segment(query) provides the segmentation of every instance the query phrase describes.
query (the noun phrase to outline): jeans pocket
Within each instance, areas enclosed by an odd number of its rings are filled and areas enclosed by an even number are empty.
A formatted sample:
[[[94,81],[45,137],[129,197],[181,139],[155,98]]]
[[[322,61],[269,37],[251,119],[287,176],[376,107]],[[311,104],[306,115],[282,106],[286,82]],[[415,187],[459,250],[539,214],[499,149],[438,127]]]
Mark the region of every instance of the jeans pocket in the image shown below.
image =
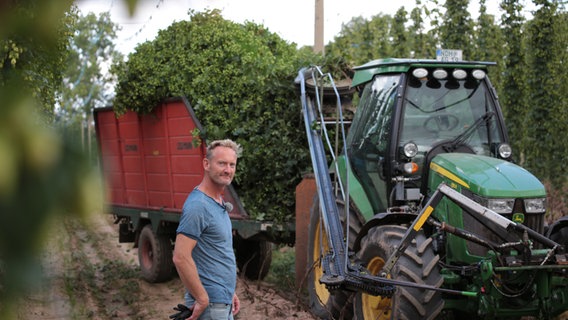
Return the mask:
[[[211,320],[225,320],[229,319],[231,306],[229,305],[210,304],[209,308],[208,308],[210,312],[209,312]]]

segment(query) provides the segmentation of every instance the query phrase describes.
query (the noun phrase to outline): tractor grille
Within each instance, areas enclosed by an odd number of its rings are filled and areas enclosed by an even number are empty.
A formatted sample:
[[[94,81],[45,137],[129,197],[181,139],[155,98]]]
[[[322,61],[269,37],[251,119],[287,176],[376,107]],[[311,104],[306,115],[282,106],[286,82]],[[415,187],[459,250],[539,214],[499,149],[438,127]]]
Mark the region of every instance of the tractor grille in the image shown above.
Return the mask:
[[[470,215],[464,212],[463,215],[463,221],[466,230],[470,231],[484,239],[487,239],[495,243],[499,244],[503,243],[503,240]],[[525,212],[523,199],[516,199],[513,212],[516,213],[523,213],[524,217],[524,221],[523,224],[533,230],[541,234],[544,232],[544,213],[534,213],[528,214]],[[467,248],[469,253],[474,255],[485,256],[488,250],[486,247],[467,241]],[[503,216],[512,220],[513,214],[503,214]],[[539,243],[535,241],[534,248],[540,248],[543,246]]]

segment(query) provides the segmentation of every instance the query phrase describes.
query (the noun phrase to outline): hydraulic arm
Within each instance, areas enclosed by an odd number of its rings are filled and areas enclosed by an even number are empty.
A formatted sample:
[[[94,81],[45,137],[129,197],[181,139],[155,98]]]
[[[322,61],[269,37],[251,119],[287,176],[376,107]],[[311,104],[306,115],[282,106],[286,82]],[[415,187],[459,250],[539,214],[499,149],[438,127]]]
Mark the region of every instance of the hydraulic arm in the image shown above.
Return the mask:
[[[312,162],[317,188],[317,192],[320,202],[323,224],[330,246],[329,252],[323,253],[322,262],[325,274],[319,281],[323,283],[330,289],[344,288],[352,290],[363,290],[372,294],[390,296],[394,291],[394,287],[386,285],[380,278],[371,276],[365,273],[360,273],[361,269],[349,263],[348,248],[345,241],[338,208],[336,203],[323,140],[329,141],[322,114],[321,108],[320,97],[316,89],[316,99],[306,96],[306,78],[316,79],[324,74],[317,68],[304,69],[300,70],[297,80],[300,85],[302,108]],[[337,100],[338,113],[341,113],[341,102],[340,97],[331,77],[329,77],[333,85]],[[348,201],[348,192],[340,185],[344,198]],[[345,143],[344,126],[341,122],[341,132]],[[350,271],[350,266],[355,268]],[[349,206],[347,202],[346,211]]]

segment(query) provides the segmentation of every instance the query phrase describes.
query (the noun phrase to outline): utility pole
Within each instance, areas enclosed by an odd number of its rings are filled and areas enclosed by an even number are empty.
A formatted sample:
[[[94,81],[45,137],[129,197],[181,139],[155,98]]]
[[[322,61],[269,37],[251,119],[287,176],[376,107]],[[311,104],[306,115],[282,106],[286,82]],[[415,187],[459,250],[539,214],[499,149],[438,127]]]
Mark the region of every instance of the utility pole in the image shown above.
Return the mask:
[[[324,0],[315,0],[315,19],[314,46],[313,48],[314,52],[324,54]]]

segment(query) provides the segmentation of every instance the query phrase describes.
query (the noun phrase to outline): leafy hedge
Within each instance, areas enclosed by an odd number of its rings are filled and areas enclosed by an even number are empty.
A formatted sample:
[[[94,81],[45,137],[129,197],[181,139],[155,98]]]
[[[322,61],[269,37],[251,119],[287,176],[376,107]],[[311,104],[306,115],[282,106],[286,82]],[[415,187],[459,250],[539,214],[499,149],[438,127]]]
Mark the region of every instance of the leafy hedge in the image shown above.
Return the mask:
[[[169,28],[161,31],[153,41],[140,44],[125,63],[114,66],[118,79],[114,107],[117,115],[131,109],[139,113],[147,113],[166,97],[186,95],[205,129],[200,135],[210,141],[221,138],[231,138],[243,146],[244,152],[240,159],[234,184],[249,214],[259,220],[289,221],[294,215],[295,187],[301,179],[302,173],[309,169],[310,162],[300,103],[293,81],[301,67],[323,60],[306,49],[297,50],[295,44],[285,41],[262,26],[250,22],[239,24],[223,19],[219,12],[215,10],[198,13],[191,13],[190,20],[173,23]]]

